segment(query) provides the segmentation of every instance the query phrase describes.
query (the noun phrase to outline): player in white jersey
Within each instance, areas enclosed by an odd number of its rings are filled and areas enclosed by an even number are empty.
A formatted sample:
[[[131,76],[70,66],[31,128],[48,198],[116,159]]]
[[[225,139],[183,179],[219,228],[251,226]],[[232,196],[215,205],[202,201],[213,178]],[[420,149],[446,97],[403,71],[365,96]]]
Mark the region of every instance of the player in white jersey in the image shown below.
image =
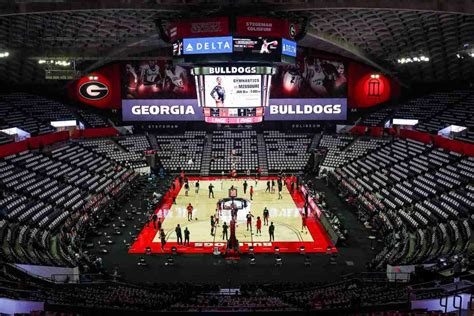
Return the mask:
[[[293,93],[297,93],[300,89],[304,80],[299,70],[295,67],[290,67],[284,72],[282,80],[284,90],[289,92],[293,94]]]
[[[304,63],[304,67],[303,76],[306,80],[313,91],[317,93],[320,96],[325,96],[328,92],[324,85],[324,81],[326,76],[322,67],[319,59],[315,60],[311,66],[305,58]]]
[[[131,98],[135,96],[138,85],[138,76],[134,68],[131,64],[126,64],[126,71],[128,82],[127,81],[128,96],[126,96]]]
[[[183,89],[186,81],[186,71],[183,67],[173,65],[172,62],[168,62],[166,66],[165,71],[164,89],[170,92],[176,92]]]
[[[269,48],[273,46],[277,46],[278,45],[278,41],[267,42],[266,38],[265,40],[264,38],[263,41],[260,51],[260,54],[269,54],[270,52]]]
[[[155,61],[149,61],[149,63],[142,66],[141,68],[140,79],[141,83],[145,85],[145,86],[154,85],[158,85],[162,82],[162,77],[160,73],[160,68],[156,63]]]

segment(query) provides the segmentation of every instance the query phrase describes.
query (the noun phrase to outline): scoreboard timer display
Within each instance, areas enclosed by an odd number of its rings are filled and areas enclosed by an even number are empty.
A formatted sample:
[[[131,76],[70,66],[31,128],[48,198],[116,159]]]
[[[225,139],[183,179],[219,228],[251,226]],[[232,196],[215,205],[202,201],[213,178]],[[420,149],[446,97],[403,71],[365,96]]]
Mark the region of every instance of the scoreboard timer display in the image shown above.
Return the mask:
[[[232,124],[257,123],[263,121],[264,107],[268,105],[271,77],[274,72],[273,68],[269,66],[258,66],[233,65],[229,66],[212,66],[196,67],[192,69],[192,73],[195,77],[199,106],[203,108],[205,121],[211,123]]]

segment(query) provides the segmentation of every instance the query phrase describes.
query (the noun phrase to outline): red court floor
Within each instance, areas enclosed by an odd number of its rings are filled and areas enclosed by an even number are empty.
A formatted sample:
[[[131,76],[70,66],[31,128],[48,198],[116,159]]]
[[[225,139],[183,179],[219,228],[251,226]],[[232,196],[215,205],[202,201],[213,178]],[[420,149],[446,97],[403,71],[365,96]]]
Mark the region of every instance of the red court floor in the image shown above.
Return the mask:
[[[240,242],[240,251],[244,253],[248,252],[249,246],[253,245],[255,253],[271,253],[275,252],[275,247],[279,247],[280,253],[299,253],[301,246],[304,246],[306,253],[327,253],[328,246],[332,247],[332,252],[337,252],[337,250],[331,242],[329,237],[318,219],[314,216],[310,216],[307,220],[307,226],[313,240],[312,242],[295,241],[259,242]],[[222,241],[213,241],[211,235],[208,242],[193,242],[193,234],[191,233],[190,246],[179,245],[175,242],[167,242],[163,251],[161,248],[161,243],[154,237],[160,232],[151,225],[145,225],[134,243],[128,251],[132,254],[143,254],[149,245],[153,254],[162,254],[171,253],[171,248],[176,246],[178,253],[196,254],[209,253],[213,253],[214,247],[218,247],[221,251],[225,250],[226,244]],[[180,193],[181,187],[176,179],[176,188],[174,191],[170,189],[163,198],[161,204],[157,206],[155,213],[161,210],[168,210],[172,207],[173,199]],[[304,204],[304,197],[300,190],[295,190],[291,197],[296,207],[302,211]],[[189,177],[189,181],[194,181],[198,180],[203,181],[209,180],[216,181],[223,179],[231,179],[228,177]],[[320,211],[313,209],[318,206],[312,205],[309,210],[314,214]],[[276,180],[276,177],[261,177],[260,180]],[[288,179],[286,183],[288,190],[288,194],[290,194],[290,182]],[[166,224],[166,216],[163,222],[163,228]],[[247,177],[240,177],[241,181]]]

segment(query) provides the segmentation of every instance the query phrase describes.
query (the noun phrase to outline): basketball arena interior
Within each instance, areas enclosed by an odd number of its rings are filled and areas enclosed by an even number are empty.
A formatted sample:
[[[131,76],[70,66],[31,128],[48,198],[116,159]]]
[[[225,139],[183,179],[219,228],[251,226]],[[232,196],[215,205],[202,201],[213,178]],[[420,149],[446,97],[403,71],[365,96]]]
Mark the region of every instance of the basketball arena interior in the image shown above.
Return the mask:
[[[144,315],[158,313],[252,313],[359,315],[474,315],[473,289],[474,161],[474,2],[467,0],[326,0],[202,1],[194,0],[17,0],[0,2],[0,315]]]

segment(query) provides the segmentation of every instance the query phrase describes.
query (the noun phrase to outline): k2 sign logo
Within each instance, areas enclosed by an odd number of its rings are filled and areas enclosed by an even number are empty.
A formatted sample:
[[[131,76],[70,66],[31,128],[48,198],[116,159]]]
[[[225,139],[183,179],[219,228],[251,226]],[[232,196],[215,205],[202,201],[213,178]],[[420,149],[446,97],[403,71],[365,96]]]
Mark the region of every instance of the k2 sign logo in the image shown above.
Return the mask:
[[[90,82],[83,83],[79,88],[79,92],[81,96],[89,100],[94,100],[92,101],[100,100],[106,97],[109,93],[109,89],[106,85],[101,82],[97,81],[88,81]]]
[[[107,78],[102,75],[98,74],[94,74],[94,75],[82,77],[77,83],[76,87],[76,91],[77,97],[81,102],[97,107],[101,108],[105,108],[109,106],[111,101],[112,95],[112,90],[111,85]]]

